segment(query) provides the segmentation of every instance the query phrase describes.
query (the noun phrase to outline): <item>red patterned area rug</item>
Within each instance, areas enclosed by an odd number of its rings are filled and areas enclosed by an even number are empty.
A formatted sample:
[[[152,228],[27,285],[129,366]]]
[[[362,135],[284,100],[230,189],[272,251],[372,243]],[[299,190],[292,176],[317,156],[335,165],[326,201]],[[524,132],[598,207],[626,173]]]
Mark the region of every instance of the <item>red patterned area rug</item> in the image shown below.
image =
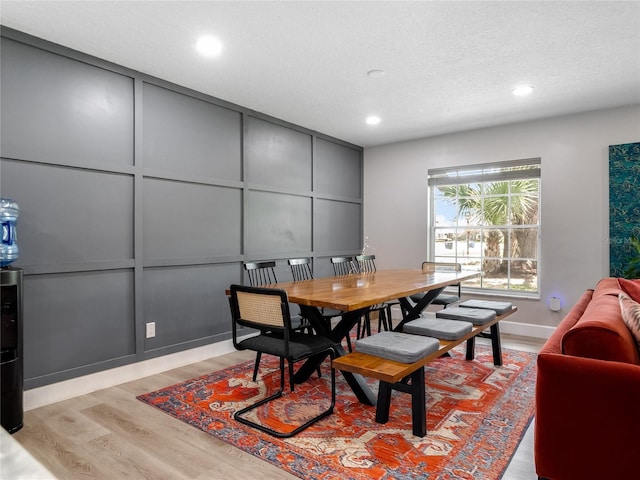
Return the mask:
[[[253,361],[247,362],[137,397],[143,401],[242,450],[271,463],[303,479],[439,479],[471,479],[494,480],[501,478],[533,416],[533,400],[535,377],[535,354],[503,349],[503,367],[494,367],[489,347],[477,345],[476,360],[466,361],[462,347],[453,350],[451,356],[436,360],[426,366],[427,408],[427,436],[420,438],[412,435],[410,395],[393,391],[389,423],[375,423],[375,407],[360,404],[341,375],[337,373],[337,401],[333,414],[293,437],[281,440],[236,422],[232,417],[234,412],[275,390],[279,384],[278,360],[272,357],[263,356],[258,382],[252,382]],[[291,392],[259,409],[253,418],[279,429],[284,429],[325,408],[331,395],[328,363],[323,366],[322,378],[315,376]],[[370,381],[371,388],[377,391],[377,382]]]

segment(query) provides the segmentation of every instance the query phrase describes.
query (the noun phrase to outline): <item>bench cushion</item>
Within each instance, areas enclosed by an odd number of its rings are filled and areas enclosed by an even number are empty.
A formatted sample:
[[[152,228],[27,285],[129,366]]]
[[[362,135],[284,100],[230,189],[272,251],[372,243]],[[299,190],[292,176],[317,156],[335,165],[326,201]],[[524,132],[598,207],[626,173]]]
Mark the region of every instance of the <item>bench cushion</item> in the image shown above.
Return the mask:
[[[499,301],[480,300],[476,299],[471,299],[463,302],[459,304],[460,307],[467,308],[486,309],[493,310],[499,315],[505,314],[512,310],[513,306],[511,302]]]
[[[497,313],[493,310],[476,308],[460,307],[450,307],[439,311],[435,313],[438,318],[443,318],[453,320],[458,320],[470,322],[476,325],[483,325],[495,319]]]
[[[460,300],[458,296],[457,295],[440,293],[431,303],[437,305],[447,305],[458,302]]]
[[[454,294],[441,293],[430,303],[437,305],[447,305],[458,302],[460,300],[458,296]],[[410,296],[411,300],[417,303],[425,296],[425,293],[419,293]]]
[[[440,344],[436,338],[425,337],[398,332],[384,331],[377,334],[361,339],[355,341],[355,349],[360,352],[404,363],[413,363],[426,356],[438,350]]]
[[[434,315],[420,318],[406,323],[403,327],[403,331],[407,333],[426,336],[446,340],[456,340],[462,337],[471,331],[473,326],[471,322],[450,320],[438,318]]]

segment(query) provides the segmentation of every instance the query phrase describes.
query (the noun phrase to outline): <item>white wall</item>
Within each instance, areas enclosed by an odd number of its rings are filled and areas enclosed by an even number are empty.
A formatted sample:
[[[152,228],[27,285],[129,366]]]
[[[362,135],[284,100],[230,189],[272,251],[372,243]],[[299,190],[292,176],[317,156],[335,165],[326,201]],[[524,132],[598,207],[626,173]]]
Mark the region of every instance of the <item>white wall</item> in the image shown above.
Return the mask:
[[[541,225],[540,300],[516,300],[519,310],[513,321],[531,324],[555,326],[584,291],[593,287],[600,278],[608,275],[608,145],[640,142],[640,105],[630,106],[427,138],[365,149],[364,176],[364,232],[381,268],[403,267],[416,269],[426,257],[427,229],[427,170],[433,168],[536,157],[542,158],[541,199]],[[557,314],[547,308],[548,299],[555,295],[562,299],[562,310]]]

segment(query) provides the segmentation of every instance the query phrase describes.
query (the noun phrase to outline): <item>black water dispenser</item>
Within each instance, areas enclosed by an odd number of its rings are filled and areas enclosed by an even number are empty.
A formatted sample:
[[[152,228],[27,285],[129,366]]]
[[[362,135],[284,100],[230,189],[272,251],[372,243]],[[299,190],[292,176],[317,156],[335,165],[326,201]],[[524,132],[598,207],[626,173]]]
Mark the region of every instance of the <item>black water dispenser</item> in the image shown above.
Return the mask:
[[[0,342],[1,346],[0,357],[0,372],[1,396],[0,400],[1,426],[11,434],[23,427],[23,357],[22,353],[23,345],[22,334],[23,327],[22,323],[23,307],[22,293],[23,283],[23,270],[18,268],[4,267],[0,269],[1,284],[0,299],[1,319]]]

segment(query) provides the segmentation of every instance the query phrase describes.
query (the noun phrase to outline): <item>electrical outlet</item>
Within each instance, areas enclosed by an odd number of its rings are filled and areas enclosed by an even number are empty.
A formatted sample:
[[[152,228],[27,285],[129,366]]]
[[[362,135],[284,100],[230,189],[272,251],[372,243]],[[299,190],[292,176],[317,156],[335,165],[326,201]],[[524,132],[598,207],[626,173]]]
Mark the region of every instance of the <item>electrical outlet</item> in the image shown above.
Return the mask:
[[[155,337],[156,333],[155,328],[155,322],[148,322],[150,323],[146,323],[146,338],[151,338]]]

